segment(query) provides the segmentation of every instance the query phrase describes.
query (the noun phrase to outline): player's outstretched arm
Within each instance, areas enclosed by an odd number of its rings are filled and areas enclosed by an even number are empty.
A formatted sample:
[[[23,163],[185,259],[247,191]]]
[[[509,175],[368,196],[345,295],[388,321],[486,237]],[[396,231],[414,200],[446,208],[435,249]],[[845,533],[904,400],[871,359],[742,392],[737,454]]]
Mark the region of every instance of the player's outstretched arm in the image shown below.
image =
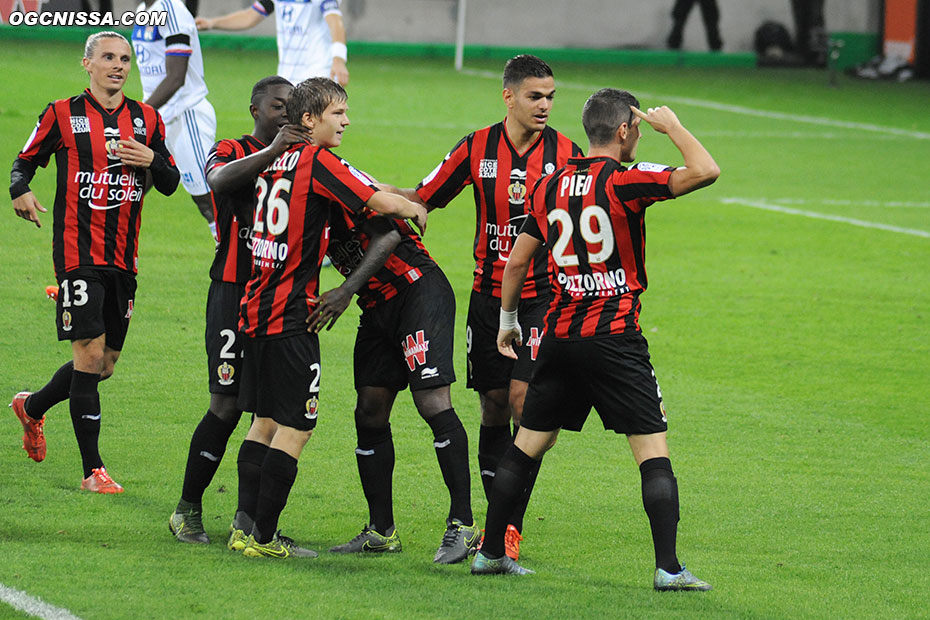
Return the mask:
[[[329,331],[348,306],[354,294],[382,267],[401,240],[400,233],[383,218],[372,218],[365,226],[365,231],[371,238],[362,260],[359,264],[348,276],[342,285],[323,294],[312,301],[318,304],[307,320],[309,332],[319,333],[325,327]]]
[[[522,343],[522,331],[517,319],[517,310],[521,294],[531,260],[541,245],[541,241],[526,233],[521,233],[518,237],[508,259],[502,279],[501,310],[499,332],[497,338],[498,349],[501,354],[512,359],[518,359],[514,349],[514,343],[518,346]]]
[[[676,197],[712,184],[720,176],[720,168],[707,150],[681,123],[673,111],[666,106],[648,109],[646,113],[631,106],[633,113],[656,130],[667,135],[682,154],[684,161],[684,166],[678,168],[670,175],[669,186]]]
[[[293,125],[289,124],[280,129],[274,139],[267,147],[247,156],[218,167],[212,168],[207,172],[207,183],[214,192],[227,192],[247,184],[254,184],[258,175],[279,156],[283,154],[290,146],[303,142],[310,142],[310,131],[302,125]]]
[[[366,205],[377,213],[397,219],[411,219],[421,235],[425,234],[427,218],[428,217],[426,209],[422,204],[415,203],[399,195],[384,191],[377,191],[368,201]]]
[[[253,27],[263,20],[264,16],[249,7],[248,8],[215,18],[195,17],[195,22],[197,29],[202,31],[214,29],[221,30],[245,30]]]

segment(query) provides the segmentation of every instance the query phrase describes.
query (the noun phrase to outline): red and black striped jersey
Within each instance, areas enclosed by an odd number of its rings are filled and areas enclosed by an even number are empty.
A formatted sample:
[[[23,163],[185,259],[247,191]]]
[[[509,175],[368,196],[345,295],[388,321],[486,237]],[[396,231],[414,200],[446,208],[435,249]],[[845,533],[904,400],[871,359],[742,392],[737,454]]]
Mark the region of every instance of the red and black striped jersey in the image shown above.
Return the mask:
[[[115,268],[136,274],[138,259],[138,238],[144,194],[145,170],[122,164],[116,151],[117,139],[133,139],[151,148],[173,169],[174,162],[165,144],[165,126],[158,112],[152,106],[124,97],[114,110],[106,110],[88,90],[81,95],[50,103],[41,114],[35,129],[18,157],[33,166],[46,166],[54,153],[57,167],[57,185],[53,216],[53,263],[57,275],[82,267]]]
[[[260,174],[256,182],[257,197],[252,234],[252,272],[240,308],[240,330],[253,337],[286,335],[305,331],[310,309],[309,300],[318,296],[320,266],[327,249],[327,231],[331,202],[353,212],[360,211],[378,189],[362,180],[363,176],[327,149],[303,143],[294,146],[279,157]]]
[[[218,241],[215,255],[210,271],[210,276],[213,280],[233,283],[244,284],[250,279],[252,266],[251,245],[251,233],[256,201],[255,179],[250,179],[234,190],[226,192],[211,192]],[[205,169],[208,175],[210,171],[255,153],[267,147],[252,135],[244,135],[239,139],[226,139],[216,143],[210,152]]]
[[[530,219],[522,231],[542,240],[548,247],[551,259],[554,296],[546,317],[546,336],[565,339],[591,338],[639,330],[640,294],[646,290],[644,209],[657,201],[673,198],[668,182],[674,168],[650,163],[641,163],[628,170],[610,157],[572,158],[563,169],[539,182],[532,192],[530,203]]]
[[[402,220],[389,220],[389,224],[398,230],[402,238],[384,264],[365,284],[357,293],[359,306],[364,309],[373,307],[392,298],[438,265],[428,253],[420,238],[407,222]],[[372,237],[365,230],[365,224],[369,219],[381,217],[369,209],[354,213],[350,213],[335,205],[331,212],[328,254],[333,264],[343,276],[348,277],[362,260]]]
[[[503,121],[468,135],[453,148],[442,163],[416,187],[419,195],[429,206],[444,207],[469,184],[473,184],[476,210],[476,225],[473,252],[475,262],[473,291],[500,298],[503,272],[511,250],[527,214],[525,199],[537,180],[564,166],[568,158],[582,155],[581,149],[568,138],[547,126],[535,142],[521,155],[513,148]],[[545,253],[541,251],[533,261],[521,296],[526,299],[549,293],[549,276]]]

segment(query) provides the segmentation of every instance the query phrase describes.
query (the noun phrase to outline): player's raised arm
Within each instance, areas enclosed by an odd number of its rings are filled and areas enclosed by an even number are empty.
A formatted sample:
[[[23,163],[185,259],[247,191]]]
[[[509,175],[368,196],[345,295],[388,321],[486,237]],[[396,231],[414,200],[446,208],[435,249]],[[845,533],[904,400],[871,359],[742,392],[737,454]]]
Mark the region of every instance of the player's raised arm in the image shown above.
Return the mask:
[[[411,219],[421,235],[425,234],[427,218],[428,217],[426,209],[422,204],[415,203],[397,194],[379,190],[373,194],[366,204],[370,208],[377,213],[398,219]]]
[[[526,233],[521,233],[517,238],[503,273],[501,295],[500,327],[497,339],[498,349],[502,355],[517,360],[517,355],[514,349],[514,343],[518,346],[522,344],[522,331],[517,319],[517,311],[521,293],[532,259],[542,244],[540,240]]]
[[[667,135],[682,154],[685,165],[673,171],[669,179],[669,186],[676,197],[712,184],[720,175],[720,168],[707,150],[681,123],[673,111],[666,106],[648,109],[646,113],[631,105],[633,113],[656,130]]]
[[[203,31],[214,29],[232,31],[249,29],[261,22],[266,17],[250,7],[245,9],[214,18],[196,17],[195,22],[198,30]]]
[[[213,191],[220,192],[227,192],[249,183],[254,183],[258,174],[274,161],[274,159],[282,154],[292,145],[310,141],[310,132],[307,128],[300,125],[289,124],[280,129],[272,142],[266,147],[246,157],[210,169],[207,174],[207,181]]]
[[[347,85],[349,81],[349,73],[347,67],[347,60],[346,33],[341,14],[337,13],[329,13],[323,17],[330,31],[332,43],[332,65],[329,77],[343,86]]]

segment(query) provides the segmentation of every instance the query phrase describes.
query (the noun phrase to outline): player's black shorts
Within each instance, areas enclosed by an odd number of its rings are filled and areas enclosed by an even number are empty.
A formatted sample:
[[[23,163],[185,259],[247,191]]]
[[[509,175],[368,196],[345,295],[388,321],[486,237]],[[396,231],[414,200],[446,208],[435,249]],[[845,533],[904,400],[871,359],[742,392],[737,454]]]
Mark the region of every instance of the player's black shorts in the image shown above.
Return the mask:
[[[426,389],[449,385],[455,381],[453,358],[453,349],[455,314],[455,299],[454,292],[442,271],[437,268],[429,271],[413,284],[407,287],[396,296],[372,308],[365,309],[361,316],[354,351],[354,371],[356,388],[367,386],[389,388],[396,391],[402,390],[409,384],[411,391]]]
[[[96,337],[106,333],[106,346],[117,351],[122,350],[133,311],[136,279],[133,274],[121,270],[81,267],[59,276],[59,289],[56,322],[59,341],[68,340],[72,341]]]
[[[208,361],[209,391],[213,394],[238,395],[242,374],[242,340],[247,337],[238,331],[239,313],[239,304],[244,292],[244,285],[212,280],[207,297],[206,314],[205,342]]]
[[[667,425],[661,394],[650,360],[646,339],[639,333],[600,338],[570,341],[546,338],[542,345],[536,371],[527,391],[521,426],[536,431],[550,431],[560,428],[576,431],[581,430],[593,405],[606,428],[625,434],[649,434],[667,431]]]
[[[467,387],[482,393],[501,388],[509,389],[511,379],[529,382],[533,375],[544,328],[544,318],[550,301],[548,296],[522,300],[518,307],[518,319],[523,335],[523,345],[515,349],[519,358],[516,362],[499,353],[496,342],[499,326],[501,299],[472,291],[468,310],[466,339],[467,349]]]
[[[278,424],[305,431],[313,429],[317,421],[321,372],[319,342],[317,334],[298,333],[293,335],[273,338],[254,338],[243,336],[243,370],[237,406],[240,410],[252,412],[258,417],[271,418]]]

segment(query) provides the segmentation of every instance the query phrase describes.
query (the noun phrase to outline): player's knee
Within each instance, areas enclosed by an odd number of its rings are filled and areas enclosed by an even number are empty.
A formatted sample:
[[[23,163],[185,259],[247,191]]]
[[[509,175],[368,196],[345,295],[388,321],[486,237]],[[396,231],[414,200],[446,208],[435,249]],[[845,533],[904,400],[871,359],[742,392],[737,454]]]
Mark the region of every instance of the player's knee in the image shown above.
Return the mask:
[[[412,393],[414,403],[419,413],[424,420],[428,420],[437,414],[452,409],[450,391],[448,386],[444,386],[437,388],[419,390]]]
[[[389,425],[390,409],[370,403],[365,404],[360,403],[356,406],[355,413],[355,422],[357,428],[365,427],[366,428],[381,428]]]
[[[242,413],[237,404],[237,399],[235,396],[216,394],[211,394],[210,406],[210,410],[216,417],[222,421],[230,424],[234,424],[238,423]]]

